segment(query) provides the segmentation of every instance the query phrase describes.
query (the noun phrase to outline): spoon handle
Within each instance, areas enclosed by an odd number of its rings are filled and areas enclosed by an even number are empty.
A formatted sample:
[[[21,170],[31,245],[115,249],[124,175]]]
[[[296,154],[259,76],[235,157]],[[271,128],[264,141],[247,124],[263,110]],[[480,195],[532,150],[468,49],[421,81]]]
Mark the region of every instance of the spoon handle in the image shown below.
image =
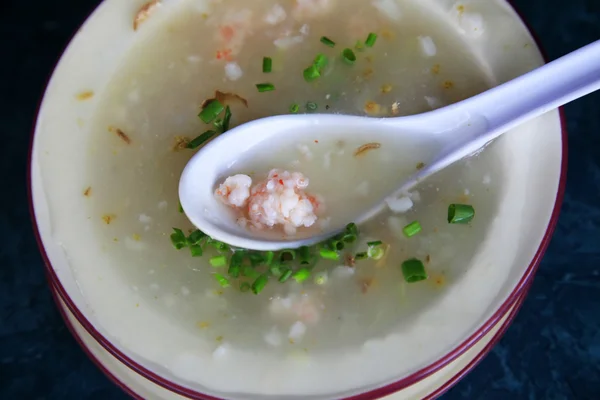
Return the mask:
[[[407,185],[413,185],[418,181],[479,150],[492,140],[514,127],[574,100],[600,89],[600,40],[599,40],[503,84],[465,100],[432,112],[445,121],[452,121],[453,126],[443,140],[447,145],[430,165],[416,174]]]
[[[425,114],[430,127],[439,132],[441,142],[446,144],[436,158],[430,163],[407,179],[402,186],[389,195],[388,198],[400,196],[434,173],[475,152],[503,133],[520,124],[585,95],[600,89],[600,40],[584,47],[517,78],[461,102]],[[378,214],[385,206],[385,202],[379,202],[354,222],[361,223]]]
[[[413,176],[401,190],[405,190],[407,186],[413,186],[421,180],[457,161],[476,152],[498,136],[520,124],[594,91],[600,89],[600,41],[597,41],[514,79],[468,99],[432,112],[446,124],[451,121],[452,128],[444,134],[445,147],[433,162]]]
[[[588,94],[600,88],[600,40],[586,46],[519,77],[455,105],[472,115],[479,115],[487,121],[487,135],[490,140],[504,132],[526,121]]]

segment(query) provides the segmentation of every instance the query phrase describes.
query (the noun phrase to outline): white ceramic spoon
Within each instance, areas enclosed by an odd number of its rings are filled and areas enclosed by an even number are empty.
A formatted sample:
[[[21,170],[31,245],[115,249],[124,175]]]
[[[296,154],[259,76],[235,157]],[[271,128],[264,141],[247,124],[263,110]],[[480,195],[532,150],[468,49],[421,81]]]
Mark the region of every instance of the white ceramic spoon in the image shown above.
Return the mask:
[[[436,148],[441,149],[430,163],[410,177],[399,188],[391,188],[388,196],[365,206],[364,211],[351,220],[359,224],[378,214],[386,205],[386,199],[400,196],[431,175],[478,150],[503,133],[522,123],[594,91],[600,89],[600,40],[515,79],[466,100],[426,113],[404,117],[380,118],[325,114],[282,115],[260,119],[241,125],[214,139],[195,154],[187,164],[180,179],[179,194],[183,210],[194,225],[213,238],[237,247],[259,250],[277,250],[315,244],[341,231],[345,224],[330,227],[327,231],[312,236],[276,237],[266,238],[239,226],[229,209],[214,198],[214,190],[225,177],[232,174],[231,169],[240,159],[251,157],[255,149],[268,146],[271,141],[283,135],[292,135],[298,139],[333,130],[352,132],[376,131],[378,135],[418,135],[420,142],[427,140],[435,143]],[[335,206],[328,205],[335,213]]]

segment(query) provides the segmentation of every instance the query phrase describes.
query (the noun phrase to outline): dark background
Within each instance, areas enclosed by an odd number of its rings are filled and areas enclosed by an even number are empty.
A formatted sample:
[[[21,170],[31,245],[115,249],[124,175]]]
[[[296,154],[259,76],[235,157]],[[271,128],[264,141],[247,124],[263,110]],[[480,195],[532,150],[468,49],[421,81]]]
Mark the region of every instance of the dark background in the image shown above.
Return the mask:
[[[53,302],[45,279],[43,266],[32,232],[26,194],[26,169],[29,139],[38,102],[49,74],[70,37],[100,0],[0,0],[0,161],[4,195],[0,199],[0,399],[125,399],[126,395],[111,383],[86,357],[66,328]],[[463,399],[505,400],[510,399],[600,399],[600,94],[594,94],[565,107],[569,133],[569,173],[566,196],[557,230],[522,309],[503,339],[474,371],[443,397],[444,400]],[[554,59],[600,38],[600,0],[514,0],[516,6],[538,35],[550,59]]]

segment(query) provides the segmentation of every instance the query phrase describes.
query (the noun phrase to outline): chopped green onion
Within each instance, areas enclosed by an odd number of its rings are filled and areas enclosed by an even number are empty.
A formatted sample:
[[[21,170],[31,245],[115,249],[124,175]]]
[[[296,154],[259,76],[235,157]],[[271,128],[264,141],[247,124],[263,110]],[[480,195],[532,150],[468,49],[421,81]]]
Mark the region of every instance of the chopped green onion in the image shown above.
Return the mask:
[[[197,244],[203,239],[207,236],[205,233],[199,230],[196,230],[190,234],[187,239],[188,244]]]
[[[225,288],[225,287],[229,287],[230,285],[229,279],[224,276],[220,274],[214,274],[215,278],[220,285]]]
[[[189,149],[194,149],[200,146],[217,134],[217,132],[213,130],[208,130],[192,140],[185,146]]]
[[[184,213],[183,207],[182,206],[180,202],[179,203],[179,211],[180,213]]]
[[[313,63],[314,66],[317,67],[320,72],[327,66],[328,62],[328,61],[327,57],[323,54],[318,54],[315,59]]]
[[[327,282],[328,278],[327,272],[326,271],[322,271],[318,273],[317,273],[314,278],[314,282],[318,285],[323,285]]]
[[[303,73],[304,78],[307,82],[311,82],[320,77],[320,75],[319,68],[315,65],[313,64],[304,70]]]
[[[223,132],[223,120],[224,119],[218,118],[214,120],[213,124],[217,132]]]
[[[291,105],[289,111],[294,114],[298,113],[299,111],[299,105],[295,103]]]
[[[265,251],[263,257],[263,261],[265,265],[269,266],[273,263],[274,259],[274,255],[275,255],[273,251]]]
[[[174,233],[170,234],[171,241],[174,247],[178,250],[182,249],[182,248],[187,246],[187,241],[185,235],[182,230],[177,228],[173,228]]]
[[[316,103],[312,102],[308,102],[306,105],[307,112],[308,111],[316,111],[318,109],[318,105]]]
[[[457,204],[451,204],[448,208],[448,222],[454,224],[465,224],[471,221],[474,217],[475,213],[474,209],[471,205]]]
[[[373,33],[369,33],[369,34],[365,42],[365,45],[368,47],[373,47],[377,39],[377,34]]]
[[[247,282],[242,282],[240,285],[240,291],[243,292],[247,292],[251,289],[251,285]]]
[[[262,69],[263,73],[270,73],[272,70],[272,59],[269,57],[263,57]]]
[[[320,39],[321,43],[325,44],[326,46],[334,48],[333,47],[335,46],[335,42],[334,42],[330,39],[324,36],[323,35]]]
[[[328,249],[320,249],[320,256],[325,259],[336,260],[339,258],[339,254],[336,251]]]
[[[201,246],[196,244],[191,244],[193,245],[189,245],[189,247],[192,257],[197,257],[202,256],[203,252],[202,248]]]
[[[300,264],[305,265],[310,263],[311,259],[311,255],[310,248],[307,246],[301,246],[297,251],[298,257],[300,261]]]
[[[210,238],[207,240],[207,244],[209,244],[214,247],[220,252],[226,252],[230,250],[230,246],[227,244],[219,241],[212,238]]]
[[[296,251],[291,249],[285,249],[280,252],[280,261],[282,261],[282,262],[294,260],[296,257]]]
[[[357,239],[357,235],[352,233],[346,233],[342,238],[343,241],[347,243],[352,243],[356,241]]]
[[[219,274],[214,274],[216,279],[222,287],[230,286],[230,279],[242,276],[255,280],[252,284],[245,282],[238,283],[242,293],[251,290],[257,294],[263,290],[271,275],[283,283],[292,278],[298,282],[303,282],[311,277],[313,268],[319,257],[331,260],[339,260],[340,252],[350,243],[356,242],[358,238],[358,228],[355,223],[349,223],[343,232],[317,246],[303,246],[297,249],[287,249],[276,252],[270,251],[251,251],[243,249],[234,249],[232,253],[226,254],[232,250],[228,244],[216,240],[197,229],[191,232],[187,237],[181,229],[175,228],[170,238],[177,250],[188,246],[193,257],[203,256],[204,245],[214,246],[221,254],[209,258],[209,263],[216,268],[229,265],[227,276]],[[355,254],[355,260],[362,260],[370,257],[377,260],[383,257],[387,249],[381,246],[383,242],[379,241],[367,242],[369,251]],[[323,271],[313,276],[315,284],[322,285],[326,283],[328,278],[327,272]],[[296,265],[300,264],[300,268],[294,271],[292,262],[297,259]],[[307,103],[307,108],[316,109],[317,105],[313,103]],[[229,120],[231,113],[227,107],[225,118]],[[215,121],[215,126],[221,126],[222,121]],[[315,254],[318,248],[319,254]]]
[[[414,221],[404,227],[403,230],[404,235],[408,237],[412,237],[418,233],[423,229],[418,221]]]
[[[234,278],[238,278],[240,274],[241,266],[236,265],[232,265],[230,264],[228,271],[228,275]]]
[[[203,109],[198,115],[203,122],[207,124],[212,122],[224,109],[224,105],[215,99],[207,103]]]
[[[370,258],[374,260],[378,260],[382,258],[385,253],[385,249],[383,247],[379,246],[374,246],[376,247],[369,247],[367,254]]]
[[[283,283],[285,282],[292,276],[293,272],[292,270],[288,268],[289,269],[284,270],[282,273],[281,277],[279,278],[279,282]]]
[[[412,283],[424,280],[428,278],[428,276],[425,270],[424,265],[420,260],[414,258],[404,261],[401,266],[403,275],[406,282]]]
[[[302,268],[298,270],[291,276],[297,281],[295,282],[301,283],[308,279],[310,275],[310,270],[307,268]]]
[[[351,65],[355,63],[356,59],[356,57],[354,53],[351,48],[347,48],[343,50],[342,55],[343,58],[346,63]]]
[[[358,40],[355,45],[355,49],[358,51],[363,51],[364,49],[364,45],[362,41]]]
[[[259,252],[250,252],[248,256],[250,260],[252,266],[255,267],[264,263],[265,259],[263,255]]]
[[[227,259],[225,255],[217,255],[219,256],[214,256],[209,259],[209,263],[214,267],[222,267],[226,265],[227,261]]]
[[[246,254],[242,251],[238,251],[234,252],[230,259],[230,262],[228,272],[229,275],[235,278],[239,277],[242,267],[243,262],[245,255]]]
[[[232,115],[229,105],[225,109],[224,117],[223,119],[222,128],[221,132],[223,133],[229,130],[230,122]]]
[[[256,279],[252,284],[251,288],[254,294],[257,294],[261,292],[264,288],[268,282],[268,276],[267,274],[263,274],[256,278]]]
[[[216,240],[212,238],[208,238],[208,239],[206,242],[206,243],[211,245],[212,246],[216,249],[220,251],[225,251],[229,250],[229,245],[220,241]]]
[[[349,233],[353,234],[358,235],[358,228],[356,224],[354,223],[349,223],[346,227],[345,229],[347,233]]]
[[[256,85],[258,92],[264,92],[273,91],[275,90],[275,86],[273,84],[269,83],[259,83],[261,84],[256,84]]]
[[[255,269],[250,266],[243,266],[242,270],[242,274],[243,276],[255,279],[260,275]]]
[[[344,249],[345,245],[343,241],[334,239],[327,244],[329,245],[331,249],[338,251],[340,251]]]

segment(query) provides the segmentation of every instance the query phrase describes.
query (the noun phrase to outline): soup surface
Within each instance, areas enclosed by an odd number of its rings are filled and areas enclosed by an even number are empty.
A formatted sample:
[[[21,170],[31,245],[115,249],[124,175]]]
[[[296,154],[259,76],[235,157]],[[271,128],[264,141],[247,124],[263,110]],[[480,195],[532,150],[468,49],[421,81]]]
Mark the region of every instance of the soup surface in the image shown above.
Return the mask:
[[[422,1],[302,0],[280,2],[267,0],[225,0],[211,2],[181,1],[154,7],[136,29],[140,37],[103,93],[94,119],[89,145],[89,187],[86,193],[90,217],[97,222],[96,239],[110,260],[104,267],[117,270],[164,321],[194,334],[207,352],[209,362],[252,360],[263,365],[263,372],[247,371],[263,378],[265,386],[277,383],[287,389],[303,382],[318,382],[322,369],[296,369],[293,377],[276,370],[278,360],[314,366],[349,352],[365,351],[372,343],[415,323],[469,267],[497,207],[499,169],[494,146],[437,174],[372,220],[358,227],[357,241],[345,243],[335,259],[321,257],[320,249],[311,249],[318,260],[311,263],[307,276],[294,275],[281,284],[282,269],[274,272],[266,266],[258,265],[256,274],[227,275],[231,253],[206,243],[202,256],[193,257],[189,248],[175,249],[170,239],[174,226],[187,236],[195,230],[178,207],[179,174],[195,151],[188,143],[215,125],[198,119],[202,104],[216,96],[231,109],[231,127],[256,118],[293,112],[318,112],[390,117],[419,113],[464,99],[488,88],[493,82],[470,52],[460,35]],[[384,194],[429,160],[435,150],[419,139],[373,140],[377,133],[332,131],[307,140],[283,137],[256,150],[231,168],[227,175],[242,173],[261,180],[274,168],[300,172],[310,179],[309,191],[322,196],[327,210],[350,223],[356,209]],[[447,215],[449,204],[471,205],[477,214],[468,224],[448,224]],[[408,283],[401,264],[417,258],[425,268],[427,279]],[[308,82],[303,73],[321,53],[328,61],[317,78]],[[181,358],[167,367],[186,378],[195,379],[188,360]],[[402,228],[417,220],[422,230],[409,238]],[[345,61],[341,51],[349,47],[357,59],[351,64]],[[258,290],[252,290],[257,276],[267,276],[268,283]],[[296,271],[304,267],[295,260],[279,265]],[[271,72],[263,72],[263,57],[272,58]],[[275,90],[260,92],[256,84],[272,84]],[[370,32],[378,35],[371,47],[364,45]],[[213,265],[221,254],[227,258],[225,266]],[[332,48],[321,40],[323,35],[336,43]],[[362,145],[376,142],[377,146],[359,151]],[[364,260],[356,255],[371,251]],[[328,219],[326,210],[318,223]]]

